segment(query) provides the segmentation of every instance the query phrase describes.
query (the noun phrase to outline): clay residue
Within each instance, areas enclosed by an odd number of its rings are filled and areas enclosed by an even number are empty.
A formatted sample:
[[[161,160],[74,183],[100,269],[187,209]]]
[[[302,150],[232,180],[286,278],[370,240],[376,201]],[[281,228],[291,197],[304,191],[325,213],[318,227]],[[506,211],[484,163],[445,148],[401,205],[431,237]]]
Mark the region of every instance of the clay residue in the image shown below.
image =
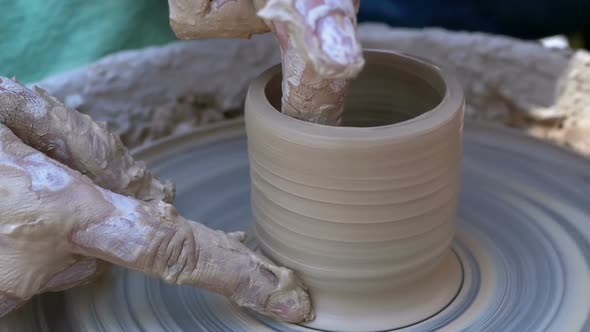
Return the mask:
[[[41,292],[51,291],[52,292],[62,291],[67,289],[94,281],[101,273],[101,272],[107,268],[107,263],[91,257],[85,257],[64,270],[54,274],[45,285]]]
[[[283,52],[284,75],[285,81],[283,85],[284,93],[282,112],[286,114],[306,121],[334,125],[339,125],[347,90],[347,80],[355,77],[365,64],[360,44],[356,36],[356,12],[358,8],[358,0],[322,0],[318,1],[300,0],[223,0],[212,1],[192,0],[169,0],[171,25],[179,38],[244,37],[271,30],[276,33]]]

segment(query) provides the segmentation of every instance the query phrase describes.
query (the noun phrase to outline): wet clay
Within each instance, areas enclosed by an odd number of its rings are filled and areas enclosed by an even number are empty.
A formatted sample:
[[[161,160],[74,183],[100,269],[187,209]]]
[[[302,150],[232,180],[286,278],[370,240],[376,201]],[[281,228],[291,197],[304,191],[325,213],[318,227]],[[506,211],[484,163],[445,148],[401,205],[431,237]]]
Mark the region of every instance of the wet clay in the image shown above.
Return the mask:
[[[290,116],[310,122],[332,125],[340,124],[344,101],[348,90],[349,80],[357,75],[364,65],[361,47],[356,34],[357,24],[356,16],[359,0],[323,0],[319,1],[301,0],[218,0],[214,1],[192,0],[169,0],[171,25],[179,38],[236,37],[249,37],[253,34],[274,31],[281,47],[283,66],[283,99],[282,112]]]
[[[252,191],[252,207],[257,237],[263,252],[273,260],[296,271],[310,289],[318,318],[307,326],[330,331],[377,331],[397,328],[415,323],[436,313],[450,303],[459,290],[462,274],[458,258],[450,250],[455,231],[459,168],[461,155],[464,102],[461,88],[453,77],[422,61],[386,51],[369,51],[364,54],[368,65],[353,84],[340,127],[323,126],[294,119],[277,111],[280,96],[278,67],[268,71],[252,84],[247,96],[245,113]]]

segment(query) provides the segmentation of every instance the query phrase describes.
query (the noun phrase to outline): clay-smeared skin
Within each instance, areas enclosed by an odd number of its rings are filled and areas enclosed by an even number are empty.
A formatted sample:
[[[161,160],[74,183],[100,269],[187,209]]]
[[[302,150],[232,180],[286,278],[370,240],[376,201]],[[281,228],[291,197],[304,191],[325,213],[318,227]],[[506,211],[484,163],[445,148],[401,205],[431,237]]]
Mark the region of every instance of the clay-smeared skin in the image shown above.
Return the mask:
[[[88,283],[95,280],[107,266],[107,263],[91,257],[85,257],[64,270],[52,275],[49,281],[45,285],[41,292],[49,291],[53,292],[65,290],[77,286]]]
[[[332,125],[340,125],[345,98],[349,89],[350,78],[355,77],[364,65],[362,50],[356,36],[356,12],[360,1],[340,0],[269,0],[257,14],[271,22],[281,47],[283,64],[282,103],[282,112],[295,118],[310,122]]]
[[[74,229],[69,238],[76,252],[84,255],[95,256],[163,279],[168,282],[193,286],[207,289],[228,297],[241,306],[272,315],[280,319],[296,322],[310,319],[309,298],[290,270],[276,267],[268,261],[255,255],[239,241],[244,238],[242,233],[227,234],[220,231],[214,231],[198,223],[191,222],[179,216],[175,208],[165,202],[151,203],[138,202],[126,197],[115,194],[103,192],[103,196],[115,209],[107,218],[82,224]]]
[[[215,1],[199,0],[169,0],[171,25],[179,38],[228,37],[242,37],[271,30],[275,32],[282,50],[283,70],[283,85],[282,112],[291,116],[305,121],[330,125],[339,125],[350,79],[356,76],[364,64],[361,47],[356,36],[356,14],[360,0],[219,0]],[[257,11],[257,16],[249,16]]]
[[[94,122],[89,116],[66,108],[61,102],[50,96],[42,89],[35,87],[33,91],[18,83],[7,78],[0,77],[0,122],[10,128],[23,142],[56,160],[83,173],[101,187],[126,195],[136,197],[143,200],[163,200],[171,203],[174,198],[174,185],[169,182],[162,182],[152,176],[144,163],[134,161],[118,137],[110,133],[105,127]]]
[[[349,89],[350,81],[346,79],[325,79],[318,74],[310,64],[306,63],[294,48],[289,41],[282,48],[283,78],[282,87],[283,95],[281,101],[281,112],[290,116],[304,121],[328,125],[339,125],[341,121],[344,106],[344,102]],[[283,25],[277,24],[277,28]]]
[[[2,313],[6,313],[14,310],[21,306],[25,301],[22,299],[14,296],[9,293],[0,291],[0,318],[2,315]]]
[[[119,145],[108,145],[112,140],[100,141],[104,137],[113,137],[104,129],[93,124],[91,118],[78,116],[74,110],[67,109],[50,97],[31,91],[12,81],[2,79],[0,95],[0,107],[2,118],[0,125],[0,218],[0,317],[17,308],[34,295],[46,291],[61,290],[90,281],[99,273],[104,263],[98,259],[137,270],[173,283],[202,287],[229,297],[238,304],[292,323],[313,319],[309,297],[291,271],[276,266],[255,254],[241,243],[244,238],[242,233],[226,234],[185,219],[178,214],[172,205],[151,197],[143,197],[145,201],[116,193],[98,185],[80,171],[85,171],[88,163],[106,164],[99,160],[118,153]],[[80,159],[93,153],[69,148],[73,143],[66,130],[85,129],[78,135],[79,143],[90,149],[102,148],[112,150],[96,152],[93,160]],[[101,172],[118,168],[112,166],[91,174],[108,186],[109,173],[105,177]],[[18,133],[28,142],[33,142],[43,153],[26,144],[14,132]],[[70,163],[69,167],[52,158],[49,154]],[[130,193],[140,197],[143,191],[132,190]],[[61,138],[66,144],[51,145]],[[23,129],[28,124],[29,134]],[[123,192],[127,189],[115,187]],[[57,123],[65,127],[61,130]],[[133,162],[125,150],[125,155]]]
[[[240,38],[248,38],[253,34],[271,31],[268,27],[261,19],[256,16],[256,10],[251,0],[170,0],[170,22],[173,29],[179,38],[186,39],[219,37]]]

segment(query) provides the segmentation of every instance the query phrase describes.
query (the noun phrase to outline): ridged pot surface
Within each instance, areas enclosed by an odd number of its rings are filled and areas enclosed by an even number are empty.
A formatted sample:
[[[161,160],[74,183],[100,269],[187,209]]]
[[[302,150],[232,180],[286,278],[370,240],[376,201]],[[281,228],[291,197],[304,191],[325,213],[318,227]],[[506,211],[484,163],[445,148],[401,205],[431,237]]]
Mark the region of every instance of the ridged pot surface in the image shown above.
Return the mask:
[[[390,52],[367,51],[365,69],[352,85],[341,127],[333,127],[304,122],[280,113],[280,67],[274,67],[263,74],[251,85],[246,102],[246,123],[251,179],[252,202],[256,232],[262,251],[275,261],[296,271],[310,289],[318,317],[310,326],[333,331],[375,331],[405,326],[426,318],[445,307],[457,293],[461,279],[460,263],[450,249],[454,234],[461,154],[464,100],[461,89],[456,81],[437,67],[411,57]]]

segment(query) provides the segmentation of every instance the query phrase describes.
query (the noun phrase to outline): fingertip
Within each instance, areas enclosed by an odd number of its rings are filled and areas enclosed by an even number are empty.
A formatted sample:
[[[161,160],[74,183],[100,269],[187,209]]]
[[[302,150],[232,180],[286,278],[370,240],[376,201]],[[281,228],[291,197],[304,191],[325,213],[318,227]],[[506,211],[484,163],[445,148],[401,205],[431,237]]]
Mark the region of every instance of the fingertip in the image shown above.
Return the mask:
[[[272,294],[268,302],[267,307],[267,311],[281,320],[292,323],[300,323],[312,321],[315,317],[315,313],[312,306],[311,300],[309,295],[303,288],[297,287],[297,288],[285,291],[280,291]]]

